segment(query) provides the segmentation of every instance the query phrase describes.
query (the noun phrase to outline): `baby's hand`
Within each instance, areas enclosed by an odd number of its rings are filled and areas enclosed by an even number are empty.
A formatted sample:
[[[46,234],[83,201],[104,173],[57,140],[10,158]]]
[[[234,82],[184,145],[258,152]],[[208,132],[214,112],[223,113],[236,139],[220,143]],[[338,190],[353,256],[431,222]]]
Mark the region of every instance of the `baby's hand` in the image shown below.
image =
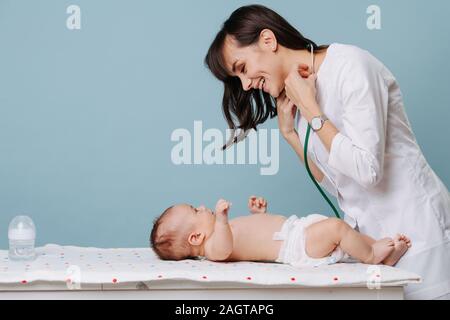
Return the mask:
[[[231,203],[225,200],[221,199],[217,202],[215,210],[216,218],[216,220],[217,222],[228,223],[228,212],[231,206]]]
[[[251,196],[249,199],[248,204],[249,209],[252,214],[265,213],[266,213],[267,209],[267,202],[264,198],[260,197],[259,198],[255,196]]]

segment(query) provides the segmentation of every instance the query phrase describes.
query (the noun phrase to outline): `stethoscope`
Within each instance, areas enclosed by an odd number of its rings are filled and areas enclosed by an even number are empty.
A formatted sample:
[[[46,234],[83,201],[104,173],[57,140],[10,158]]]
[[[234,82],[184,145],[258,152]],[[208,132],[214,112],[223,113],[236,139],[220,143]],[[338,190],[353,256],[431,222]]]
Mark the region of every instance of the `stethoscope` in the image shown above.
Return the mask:
[[[305,166],[307,170],[309,176],[323,197],[325,199],[332,209],[337,218],[341,218],[338,212],[338,211],[331,201],[327,196],[318,183],[311,172],[308,161],[308,156],[307,154],[309,141],[311,130],[312,129],[310,124],[308,123],[306,135],[304,145],[304,158]],[[315,59],[314,54],[314,45],[310,43],[306,46],[311,48],[311,53],[312,69],[313,73],[315,73],[314,66]]]

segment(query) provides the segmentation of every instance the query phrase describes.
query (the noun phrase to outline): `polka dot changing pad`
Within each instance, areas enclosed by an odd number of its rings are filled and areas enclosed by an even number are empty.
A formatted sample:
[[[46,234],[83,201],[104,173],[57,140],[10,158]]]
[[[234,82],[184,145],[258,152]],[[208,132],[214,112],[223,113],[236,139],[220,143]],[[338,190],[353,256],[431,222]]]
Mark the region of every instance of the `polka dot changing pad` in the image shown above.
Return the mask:
[[[106,249],[69,246],[62,246],[50,244],[36,249],[37,256],[35,260],[27,262],[9,261],[7,250],[0,250],[0,284],[26,284],[38,281],[63,282],[76,282],[88,284],[112,284],[180,279],[204,282],[217,282],[244,283],[264,285],[288,285],[314,287],[379,285],[384,286],[404,285],[410,283],[416,283],[421,280],[416,274],[399,269],[380,265],[374,266],[357,263],[341,263],[316,267],[295,268],[289,265],[274,263],[241,262],[233,263],[213,262],[205,260],[160,261],[150,248],[116,248]]]

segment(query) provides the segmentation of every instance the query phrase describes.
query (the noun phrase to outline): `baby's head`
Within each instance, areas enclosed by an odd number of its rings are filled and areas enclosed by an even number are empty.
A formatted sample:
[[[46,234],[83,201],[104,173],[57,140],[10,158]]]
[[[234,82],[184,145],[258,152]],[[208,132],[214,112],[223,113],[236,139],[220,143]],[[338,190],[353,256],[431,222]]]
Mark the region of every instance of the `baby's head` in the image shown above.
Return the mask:
[[[150,237],[151,246],[157,255],[164,260],[181,260],[195,257],[203,254],[203,248],[205,241],[212,233],[214,229],[215,215],[211,210],[203,206],[196,208],[187,204],[183,204],[170,207],[163,212],[160,217],[155,220]]]

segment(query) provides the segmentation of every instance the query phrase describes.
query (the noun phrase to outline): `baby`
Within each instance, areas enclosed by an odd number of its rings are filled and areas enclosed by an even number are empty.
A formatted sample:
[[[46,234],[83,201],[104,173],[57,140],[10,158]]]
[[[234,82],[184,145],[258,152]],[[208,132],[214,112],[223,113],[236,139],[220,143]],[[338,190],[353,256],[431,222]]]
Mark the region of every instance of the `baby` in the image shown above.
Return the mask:
[[[403,235],[375,240],[354,230],[345,221],[316,214],[299,218],[294,215],[288,218],[281,215],[274,215],[267,213],[267,203],[265,199],[253,196],[248,199],[248,205],[251,215],[236,218],[229,221],[228,214],[231,203],[221,199],[217,203],[215,212],[203,206],[196,208],[187,204],[176,205],[166,209],[160,217],[155,220],[150,238],[151,246],[160,258],[166,260],[181,260],[190,258],[201,257],[214,261],[257,261],[286,263],[296,266],[313,266],[338,262],[350,257],[367,264],[383,264],[393,266],[405,253],[411,245],[410,240]]]

